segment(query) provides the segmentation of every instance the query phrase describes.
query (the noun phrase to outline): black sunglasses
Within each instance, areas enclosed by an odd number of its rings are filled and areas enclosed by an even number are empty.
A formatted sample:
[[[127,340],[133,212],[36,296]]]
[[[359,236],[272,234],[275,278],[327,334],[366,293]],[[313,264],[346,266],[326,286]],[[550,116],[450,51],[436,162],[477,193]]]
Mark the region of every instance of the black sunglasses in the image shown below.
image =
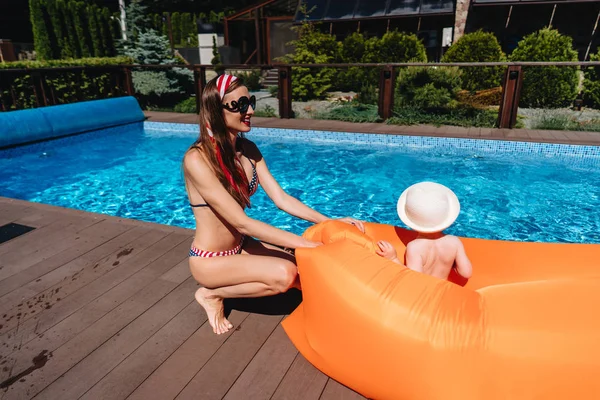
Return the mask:
[[[246,113],[250,105],[254,111],[256,108],[256,98],[253,94],[249,99],[247,96],[242,96],[236,101],[231,101],[231,107],[228,103],[221,105],[226,109],[231,112]]]

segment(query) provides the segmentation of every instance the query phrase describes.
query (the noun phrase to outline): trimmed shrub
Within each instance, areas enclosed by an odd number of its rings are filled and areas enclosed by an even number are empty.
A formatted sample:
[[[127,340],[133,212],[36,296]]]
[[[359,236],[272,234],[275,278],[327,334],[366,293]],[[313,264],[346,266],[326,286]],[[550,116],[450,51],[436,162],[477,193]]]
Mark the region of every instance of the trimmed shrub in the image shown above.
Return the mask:
[[[387,33],[381,38],[374,37],[367,39],[360,33],[354,33],[345,38],[340,44],[338,63],[375,63],[416,61],[417,62],[427,62],[426,49],[421,41],[413,34],[402,33],[395,30]],[[346,91],[361,91],[364,85],[378,86],[379,76],[379,68],[351,67],[345,70],[340,70],[335,74],[334,87],[339,90]]]
[[[459,69],[455,67],[408,67],[401,70],[397,80],[395,102],[397,107],[412,107],[422,109],[439,109],[451,105],[451,101],[455,99],[457,94],[460,89],[461,79],[461,73]]]
[[[375,48],[371,49],[367,46],[369,54],[365,62],[427,62],[426,50],[420,39],[414,34],[408,34],[395,30],[386,33],[378,42],[373,42]]]
[[[478,31],[465,35],[449,48],[442,58],[442,62],[499,62],[506,61],[506,57],[496,37],[493,33],[487,33],[482,31]],[[471,91],[483,90],[493,88],[499,86],[501,81],[505,67],[461,67],[462,77],[462,88]]]
[[[577,67],[523,67],[523,88],[521,93],[520,106],[525,107],[546,108],[567,106],[577,97],[578,75]],[[545,28],[527,36],[519,42],[517,47],[510,56],[511,61],[578,61],[577,53],[573,48],[571,38],[560,34],[557,30]]]

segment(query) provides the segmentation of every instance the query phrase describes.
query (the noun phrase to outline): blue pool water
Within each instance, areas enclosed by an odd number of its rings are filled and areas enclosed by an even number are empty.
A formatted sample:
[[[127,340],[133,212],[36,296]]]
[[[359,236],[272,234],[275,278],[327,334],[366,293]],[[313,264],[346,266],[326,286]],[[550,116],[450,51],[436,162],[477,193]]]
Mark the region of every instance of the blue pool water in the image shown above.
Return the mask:
[[[600,243],[600,168],[562,158],[522,153],[495,153],[446,147],[426,148],[395,147],[359,144],[319,143],[296,139],[253,136],[251,132],[248,136],[258,144],[272,173],[286,191],[322,213],[334,217],[351,216],[365,220],[403,226],[396,215],[396,201],[405,187],[422,180],[433,180],[452,188],[460,198],[462,211],[456,223],[446,232],[462,236],[521,241]],[[194,222],[182,181],[181,157],[196,136],[195,131],[156,130],[137,124],[107,131],[82,135],[0,152],[0,196],[16,198],[136,219],[193,228]],[[253,206],[248,211],[250,216],[300,234],[311,224],[278,211],[261,189],[252,198]]]

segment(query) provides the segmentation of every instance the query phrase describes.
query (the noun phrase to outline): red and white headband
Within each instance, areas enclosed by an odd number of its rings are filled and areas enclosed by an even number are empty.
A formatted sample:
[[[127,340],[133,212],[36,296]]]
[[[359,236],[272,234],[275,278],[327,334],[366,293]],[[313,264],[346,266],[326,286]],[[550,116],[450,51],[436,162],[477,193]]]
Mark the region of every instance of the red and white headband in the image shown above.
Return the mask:
[[[232,75],[224,74],[218,77],[216,84],[219,92],[220,98],[222,100],[224,96],[226,91],[232,83],[236,81],[238,78]],[[207,124],[208,135],[213,139],[214,135],[209,125]]]
[[[232,83],[236,81],[238,78],[232,75],[224,74],[219,76],[217,80],[217,88],[219,92],[220,98],[222,100],[224,96],[226,91]]]

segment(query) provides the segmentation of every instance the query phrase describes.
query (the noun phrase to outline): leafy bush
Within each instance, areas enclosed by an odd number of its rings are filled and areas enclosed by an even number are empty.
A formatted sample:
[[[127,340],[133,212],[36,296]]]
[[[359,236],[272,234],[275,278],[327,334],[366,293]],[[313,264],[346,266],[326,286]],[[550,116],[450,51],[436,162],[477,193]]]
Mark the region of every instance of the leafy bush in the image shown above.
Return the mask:
[[[427,62],[426,50],[420,39],[414,34],[408,34],[395,30],[386,33],[378,42],[375,42],[375,46],[370,55],[371,60],[366,62],[407,62],[411,61],[418,62]]]
[[[333,120],[337,120],[351,122],[380,122],[381,118],[378,114],[378,106],[348,103],[335,107],[328,111],[315,114],[315,119]]]
[[[585,104],[595,108],[600,108],[600,66],[593,66],[585,69],[584,74],[585,77],[583,95]],[[600,52],[590,55],[590,61],[600,61]]]
[[[341,63],[366,63],[407,62],[413,61],[418,62],[427,62],[426,49],[421,41],[413,34],[400,33],[396,30],[384,34],[382,38],[374,37],[367,39],[360,33],[354,33],[348,36],[341,42],[337,61]],[[379,79],[379,68],[359,67],[351,67],[344,70],[339,70],[336,74],[334,85],[336,89],[344,91],[359,91],[366,84],[377,87]]]
[[[496,87],[494,88],[473,92],[466,90],[462,90],[457,93],[457,100],[461,103],[469,105],[473,107],[480,108],[486,108],[490,106],[495,106],[501,104],[502,94],[502,87]]]
[[[367,82],[362,85],[357,97],[357,101],[362,104],[378,104],[378,94],[375,86],[368,82]]]
[[[315,24],[304,21],[301,25],[292,27],[298,34],[299,39],[290,42],[295,48],[294,53],[282,57],[276,61],[280,60],[287,63],[298,64],[322,64],[329,63],[336,59],[340,46],[333,35],[323,33],[317,30]],[[331,83],[336,71],[330,68],[323,68],[315,69],[296,67],[292,69],[292,96],[293,100],[305,101],[312,99],[321,99],[326,97],[326,92],[332,87]]]
[[[496,37],[493,33],[489,33],[477,31],[463,36],[454,44],[447,51],[442,58],[442,62],[497,62],[506,61],[506,57]],[[461,67],[462,77],[462,88],[470,91],[474,91],[488,89],[496,87],[500,85],[504,67]]]
[[[196,107],[196,97],[188,97],[190,98],[184,100],[179,103],[174,107],[174,111],[180,113],[195,113],[197,112]]]
[[[455,99],[457,94],[460,89],[461,77],[459,69],[455,67],[408,67],[401,70],[398,77],[395,98],[396,108],[409,106],[424,109],[436,109],[446,107]]]
[[[560,107],[570,104],[576,98],[578,83],[578,72],[576,67],[551,67],[523,67],[523,85],[520,102],[520,106],[541,108]],[[578,61],[577,53],[573,48],[571,38],[560,34],[557,30],[545,28],[527,36],[519,42],[517,47],[510,56],[511,61]]]
[[[270,86],[269,85],[268,90],[272,97],[278,98],[278,86],[276,85],[274,86]]]
[[[252,71],[238,73],[236,76],[240,79],[243,84],[251,91],[256,91],[260,90],[262,86],[260,82],[261,74],[260,70],[250,70]]]
[[[275,109],[269,105],[268,104],[262,109],[258,109],[254,112],[254,116],[259,117],[276,117]]]

